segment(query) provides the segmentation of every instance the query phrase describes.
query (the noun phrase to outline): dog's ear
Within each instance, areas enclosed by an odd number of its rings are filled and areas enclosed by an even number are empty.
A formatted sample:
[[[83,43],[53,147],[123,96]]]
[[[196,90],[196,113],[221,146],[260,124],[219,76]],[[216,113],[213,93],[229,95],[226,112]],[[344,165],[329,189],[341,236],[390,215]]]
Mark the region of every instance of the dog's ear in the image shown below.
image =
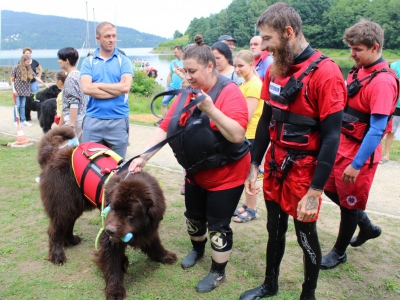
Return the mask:
[[[153,220],[155,224],[157,224],[163,219],[163,215],[165,211],[165,207],[164,200],[156,196],[158,195],[153,193],[149,196],[151,197],[146,197],[146,199],[142,199],[142,203],[146,203],[145,204],[147,208],[147,215]],[[158,203],[155,202],[159,199]]]
[[[113,176],[109,181],[105,187],[105,191],[106,191],[105,195],[106,203],[110,204],[109,203],[111,202],[111,198],[114,193],[116,188],[117,188],[118,184],[121,180],[121,177],[119,176]]]

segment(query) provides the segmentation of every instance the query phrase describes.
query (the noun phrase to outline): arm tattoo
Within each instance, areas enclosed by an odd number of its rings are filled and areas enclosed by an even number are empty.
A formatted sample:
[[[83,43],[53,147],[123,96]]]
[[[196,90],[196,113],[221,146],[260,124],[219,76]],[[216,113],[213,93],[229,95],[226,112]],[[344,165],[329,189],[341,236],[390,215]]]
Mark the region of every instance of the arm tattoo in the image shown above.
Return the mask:
[[[308,210],[313,210],[318,208],[318,203],[317,199],[313,196],[309,196],[306,203],[305,209]]]

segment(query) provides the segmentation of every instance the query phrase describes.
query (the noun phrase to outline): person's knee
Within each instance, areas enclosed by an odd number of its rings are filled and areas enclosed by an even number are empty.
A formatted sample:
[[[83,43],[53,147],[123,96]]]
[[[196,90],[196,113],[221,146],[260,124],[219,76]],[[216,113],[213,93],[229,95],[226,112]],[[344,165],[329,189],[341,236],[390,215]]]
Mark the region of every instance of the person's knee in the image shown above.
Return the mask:
[[[207,218],[208,224],[209,236],[212,248],[214,250],[218,252],[224,252],[232,250],[233,238],[233,233],[229,225],[230,223],[230,219],[222,219],[209,217]]]
[[[186,216],[186,225],[187,231],[189,235],[195,237],[199,237],[204,236],[207,232],[207,230],[206,221],[203,221],[195,218],[191,218]]]
[[[232,230],[224,231],[225,232],[214,230],[210,230],[209,232],[209,236],[211,244],[212,249],[217,252],[226,252],[231,250],[232,249],[233,241],[233,235]]]

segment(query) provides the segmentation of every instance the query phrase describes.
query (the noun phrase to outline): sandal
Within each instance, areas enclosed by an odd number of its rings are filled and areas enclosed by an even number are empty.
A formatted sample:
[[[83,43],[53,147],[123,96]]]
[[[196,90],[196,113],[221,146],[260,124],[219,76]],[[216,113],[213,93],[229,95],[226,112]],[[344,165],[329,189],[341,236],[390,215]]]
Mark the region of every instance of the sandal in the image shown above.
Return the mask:
[[[245,216],[242,215],[244,214],[238,214],[233,220],[234,222],[241,223],[249,222],[249,221],[258,219],[259,216],[258,215],[257,210],[254,210],[247,207],[246,209],[247,215]]]
[[[243,213],[240,211],[238,210],[240,209],[236,209],[233,214],[233,216],[237,216]],[[241,208],[245,209],[243,210],[245,211],[249,208],[244,204],[243,204]]]
[[[384,158],[386,157],[381,157],[383,158],[379,161],[379,164],[384,164],[390,161],[389,160],[389,159]]]

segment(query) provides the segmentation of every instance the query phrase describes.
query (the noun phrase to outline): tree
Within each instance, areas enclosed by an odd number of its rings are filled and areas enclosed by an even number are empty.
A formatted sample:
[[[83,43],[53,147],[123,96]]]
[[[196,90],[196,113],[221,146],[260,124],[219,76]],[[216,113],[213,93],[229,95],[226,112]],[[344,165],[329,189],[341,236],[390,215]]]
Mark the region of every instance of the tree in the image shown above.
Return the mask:
[[[173,35],[173,39],[175,39],[179,38],[183,36],[183,34],[177,30],[176,30]]]

